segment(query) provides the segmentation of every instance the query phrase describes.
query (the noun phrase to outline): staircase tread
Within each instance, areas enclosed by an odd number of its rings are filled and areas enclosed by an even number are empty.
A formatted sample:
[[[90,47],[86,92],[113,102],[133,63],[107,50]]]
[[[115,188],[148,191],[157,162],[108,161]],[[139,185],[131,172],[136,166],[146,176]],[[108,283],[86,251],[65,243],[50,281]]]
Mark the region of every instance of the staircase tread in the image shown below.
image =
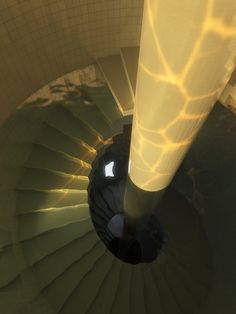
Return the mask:
[[[107,140],[109,138],[113,136],[113,130],[103,114],[95,104],[95,103],[90,104],[92,105],[85,105],[80,103],[76,103],[76,105],[70,104],[68,104],[64,105],[64,109],[65,108],[71,112],[77,118],[83,121],[89,128],[94,130],[94,132],[103,137],[103,139]]]
[[[19,240],[21,241],[36,237],[37,236],[51,230],[61,228],[75,222],[81,221],[88,220],[88,222],[92,224],[90,213],[88,205],[83,207],[79,206],[64,208],[61,210],[56,210],[48,211],[44,213],[30,213],[27,215],[21,215],[18,217],[19,227]]]
[[[24,173],[19,181],[16,186],[17,190],[50,190],[64,188],[68,189],[85,190],[87,189],[89,181],[87,176],[64,175],[58,172],[46,169],[29,168],[25,168]]]
[[[47,119],[47,123],[55,128],[59,130],[66,135],[76,139],[79,139],[83,141],[92,147],[98,147],[102,145],[103,141],[101,135],[93,129],[89,127],[88,126],[84,121],[77,118],[68,110],[66,109],[62,106],[58,106],[53,114]]]
[[[34,144],[33,149],[25,165],[26,168],[31,168],[46,169],[54,171],[63,172],[67,174],[76,175],[82,175],[86,176],[90,173],[91,165],[81,160],[73,158],[63,153],[59,153],[54,151],[49,148],[36,144]]]
[[[133,97],[134,99],[135,95],[136,85],[138,68],[139,54],[139,46],[133,46],[131,47],[122,47],[120,50],[121,57],[123,62],[123,66],[126,72],[126,74]]]
[[[130,311],[130,305],[131,307],[130,301],[131,285],[130,287],[132,274],[133,269],[133,265],[128,264],[124,263],[122,267],[118,289],[111,309],[111,314],[118,314],[122,313],[123,309],[126,308],[127,310],[127,314],[131,314]]]
[[[96,150],[79,139],[76,139],[69,136],[45,122],[44,121],[41,133],[35,140],[35,143],[48,148],[57,152],[62,152],[66,154],[88,162],[92,162],[96,156]]]
[[[163,310],[161,306],[160,297],[159,292],[153,279],[153,278],[149,265],[145,266],[143,266],[143,280],[145,301],[147,312],[149,314],[155,314],[157,313],[164,314]]]
[[[143,273],[142,275],[143,270],[143,266],[140,264],[134,266],[135,268],[133,272],[133,274],[131,284],[131,297],[130,301],[131,307],[131,314],[149,314],[149,312],[147,312],[145,299],[144,295],[145,293],[145,289],[143,279]]]
[[[96,87],[92,87],[84,85],[80,87],[89,95],[106,117],[110,123],[114,131],[118,133],[122,132],[122,114],[116,103],[112,94],[108,87],[109,86]]]
[[[103,244],[99,240],[91,249],[78,260],[73,262],[70,266],[49,285],[43,290],[43,293],[49,301],[52,304],[56,311],[61,311],[63,314],[63,308],[67,301],[67,300],[71,295],[78,285],[78,284],[84,277],[94,266],[97,260],[104,256],[106,250]],[[67,289],[64,288],[67,287]]]
[[[120,55],[114,55],[101,58],[98,59],[97,62],[99,66],[114,97],[121,111],[124,115],[132,110],[134,105],[133,102],[133,98],[129,89],[129,88],[125,72]]]
[[[90,305],[94,300],[102,287],[103,283],[111,268],[113,264],[114,258],[108,250],[106,250],[105,254],[95,262],[94,266],[83,278],[78,284],[74,290],[72,295],[71,293],[69,300],[68,298],[66,304],[63,308],[62,313],[69,314],[73,313],[74,309],[74,304],[77,302],[80,308],[80,313],[87,313]]]
[[[25,257],[27,262],[30,266],[34,264],[40,260],[52,254],[56,251],[61,249],[77,239],[85,237],[89,234],[95,232],[93,225],[90,220],[83,220],[85,221],[75,222],[67,225],[62,228],[53,229],[46,232],[35,237],[21,242],[21,246]]]
[[[90,304],[90,308],[88,310],[87,314],[96,314],[100,312],[100,313],[105,314],[110,314],[111,312],[112,304],[116,294],[118,286],[122,264],[119,260],[115,258],[112,267],[106,277],[104,281],[102,286],[93,302]],[[109,295],[109,298],[106,297]],[[103,301],[106,300],[106,302]]]

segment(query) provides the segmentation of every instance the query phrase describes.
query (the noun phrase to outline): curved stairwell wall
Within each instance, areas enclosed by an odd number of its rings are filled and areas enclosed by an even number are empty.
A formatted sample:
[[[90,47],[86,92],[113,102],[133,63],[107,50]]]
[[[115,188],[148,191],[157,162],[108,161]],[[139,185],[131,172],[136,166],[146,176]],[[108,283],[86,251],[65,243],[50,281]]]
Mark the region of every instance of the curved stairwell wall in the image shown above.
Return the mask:
[[[183,183],[176,178],[173,185],[198,208],[198,213],[180,206],[181,210],[176,211],[170,206],[166,206],[161,214],[161,220],[168,235],[166,244],[158,259],[150,264],[129,265],[113,257],[99,238],[92,223],[87,198],[87,189],[90,166],[96,155],[96,147],[102,147],[111,136],[122,131],[122,123],[127,122],[122,116],[107,86],[92,87],[83,85],[78,88],[76,93],[71,91],[64,93],[61,101],[53,101],[44,107],[29,105],[17,111],[1,128],[1,261],[1,276],[0,303],[1,309],[7,313],[111,313],[157,313],[193,313],[201,301],[210,293],[207,302],[199,313],[221,313],[226,310],[230,313],[234,313],[235,287],[235,274],[233,246],[235,235],[235,219],[233,203],[235,162],[233,158],[235,149],[232,144],[235,134],[235,116],[222,107],[217,106],[206,125],[183,165],[184,172],[189,181]],[[208,285],[212,274],[209,252],[213,253],[213,261],[215,272],[212,286]],[[209,251],[201,224],[203,220],[210,247]],[[109,111],[100,106],[104,103],[108,104]],[[225,158],[231,161],[229,165],[224,163]],[[228,124],[228,130],[222,127]]]
[[[60,102],[53,101],[45,107],[35,106],[28,106],[18,110],[1,128],[1,185],[1,217],[0,304],[1,310],[8,313],[155,313],[157,309],[161,313],[178,313],[193,312],[206,296],[210,288],[211,266],[204,234],[198,215],[182,206],[180,211],[174,213],[173,208],[167,206],[161,215],[168,235],[168,242],[157,260],[150,264],[129,265],[115,258],[106,247],[97,235],[91,219],[87,196],[88,177],[92,162],[96,156],[96,150],[102,147],[110,137],[120,132],[124,122],[121,116],[107,86],[97,87],[80,86],[81,93],[72,99],[68,97],[69,91]],[[108,95],[103,98],[110,106],[110,112],[103,113],[96,98],[92,101],[94,92]],[[191,241],[186,238],[186,234],[191,234]],[[104,207],[103,215],[109,214]]]
[[[193,313],[199,303],[209,292],[209,297],[197,314],[234,314],[236,309],[235,234],[235,179],[236,175],[235,160],[235,115],[218,104],[213,111],[184,162],[182,170],[188,180],[182,181],[182,176],[177,174],[174,187],[193,203],[199,211],[164,211],[162,218],[168,231],[168,242],[158,260],[151,264],[128,265],[114,258],[98,237],[91,220],[87,199],[88,176],[98,147],[102,147],[111,136],[121,132],[123,124],[131,122],[132,116],[123,116],[128,104],[121,102],[133,98],[136,75],[138,47],[120,49],[121,59],[129,91],[120,96],[117,84],[112,84],[111,71],[103,69],[104,81],[108,82],[95,87],[84,85],[79,89],[75,80],[73,88],[70,76],[59,82],[64,86],[54,86],[49,93],[44,90],[36,96],[7,120],[0,129],[0,311],[7,314],[44,313],[135,313],[146,314],[159,312],[164,314]],[[65,57],[56,63],[48,57],[54,55],[58,40],[62,41],[60,30],[63,24],[63,34],[71,35],[76,24],[78,13],[83,11],[85,16],[89,15],[87,5],[80,11],[80,6],[67,1],[34,3],[35,9],[31,9],[32,4],[24,2],[6,4],[1,3],[5,23],[3,27],[9,27],[9,32],[2,35],[5,40],[1,45],[8,45],[1,65],[9,75],[6,81],[2,80],[1,90],[5,90],[1,104],[1,122],[5,119],[20,102],[45,83],[72,69],[78,68],[77,64],[83,55],[76,49],[72,59]],[[32,45],[32,38],[36,32],[29,34],[24,31],[37,14],[44,24],[50,21],[50,38],[55,38],[52,30],[58,28],[58,38],[51,45],[51,51],[42,53],[48,61],[47,66],[35,52],[43,41],[38,40],[38,44]],[[117,14],[124,15],[124,29],[133,22],[136,26],[131,32],[126,32],[127,40],[121,44],[117,39],[117,51],[109,51],[119,55],[119,48],[128,43],[137,45],[136,41],[129,41],[132,36],[137,36],[136,13],[142,11],[136,2],[108,1],[113,9],[105,14],[109,15],[116,9]],[[29,52],[33,58],[23,61],[16,54],[25,42],[20,43],[20,39],[28,37],[26,47],[32,47]],[[214,267],[213,283],[209,288],[208,281],[212,271],[209,263],[204,264],[210,251]],[[73,45],[72,41],[57,54],[66,54]],[[17,31],[23,34],[19,37],[12,26],[14,20],[21,25]],[[20,62],[25,72],[15,80]],[[211,251],[207,250],[201,219],[202,220]],[[91,2],[91,7],[96,6],[95,12],[100,9],[100,3]],[[38,36],[46,42],[46,33],[39,33]],[[67,18],[71,14],[73,20],[67,25]],[[57,22],[63,14],[65,23]],[[132,13],[134,18],[128,19],[128,12]],[[107,51],[95,57],[104,57]],[[102,11],[107,11],[105,2]],[[51,15],[55,19],[43,18]],[[35,65],[29,69],[27,63]],[[8,56],[12,62],[5,62]],[[96,15],[91,13],[90,20]],[[29,12],[34,12],[30,19]],[[112,39],[107,35],[107,42]],[[25,80],[17,80],[22,76]],[[12,47],[18,47],[13,52]],[[28,17],[21,20],[21,16]]]

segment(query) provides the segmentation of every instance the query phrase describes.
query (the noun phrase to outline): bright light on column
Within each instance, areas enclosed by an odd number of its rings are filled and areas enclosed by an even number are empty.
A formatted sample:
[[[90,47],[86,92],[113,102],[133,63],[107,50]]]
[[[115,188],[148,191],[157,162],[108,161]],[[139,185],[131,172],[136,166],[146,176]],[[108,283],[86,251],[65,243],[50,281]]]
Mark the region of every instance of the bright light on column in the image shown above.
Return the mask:
[[[228,81],[235,66],[236,26],[235,0],[201,0],[195,1],[183,0],[179,1],[173,0],[145,0],[141,40],[133,122],[131,142],[130,163],[129,175],[133,183],[141,189],[152,192],[164,189],[169,184],[196,135]]]

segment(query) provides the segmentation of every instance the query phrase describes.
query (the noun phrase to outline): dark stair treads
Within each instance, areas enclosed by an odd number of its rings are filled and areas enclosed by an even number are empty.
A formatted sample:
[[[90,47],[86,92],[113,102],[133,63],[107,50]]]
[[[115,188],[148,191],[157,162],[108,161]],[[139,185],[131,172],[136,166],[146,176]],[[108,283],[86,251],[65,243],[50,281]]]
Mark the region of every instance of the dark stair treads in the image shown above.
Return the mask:
[[[96,314],[100,313],[105,314],[110,314],[111,312],[113,301],[116,295],[119,288],[118,284],[120,276],[122,266],[122,262],[120,260],[116,259],[115,260],[113,264],[113,265],[108,274],[104,280],[102,285],[97,294],[95,299],[91,303],[87,313],[90,314]]]
[[[190,272],[187,268],[180,265],[175,259],[172,255],[167,255],[166,258],[166,266],[167,272],[169,269],[171,273],[173,272],[175,276],[176,276],[180,279],[184,286],[195,297],[197,302],[200,303],[205,298],[209,291],[209,286],[201,282],[201,277],[197,275],[197,271],[193,272]],[[199,267],[203,267],[200,264]]]
[[[151,273],[158,291],[160,295],[160,304],[163,311],[163,313],[183,314],[182,310],[176,300],[171,289],[170,288],[162,272],[161,272],[159,263],[155,262],[151,264]]]
[[[18,261],[16,258],[14,250],[12,246],[1,252],[0,253],[0,289],[4,287],[16,279],[16,278],[19,274],[19,268]],[[1,289],[0,292],[1,294]]]
[[[198,309],[198,305],[196,299],[191,295],[191,291],[187,290],[187,289],[184,285],[182,280],[176,276],[175,271],[174,273],[166,263],[165,265],[161,265],[161,269],[160,270],[164,276],[167,283],[169,287],[172,292],[174,298],[179,305],[182,310],[183,313],[193,313]]]
[[[2,230],[0,228],[0,252],[5,250],[10,244],[11,246],[12,240],[12,236],[11,232],[6,232],[8,231]],[[1,197],[1,192],[0,195]]]
[[[127,312],[128,314],[130,311],[130,302],[131,296],[130,296],[132,291],[131,284],[133,268],[133,265],[126,263],[123,264],[120,276],[119,287],[118,285],[117,293],[112,306],[111,311],[112,314],[119,314],[123,312],[124,308],[129,310]]]
[[[164,312],[161,306],[159,290],[158,290],[153,278],[153,276],[151,272],[149,264],[145,265],[143,265],[143,280],[145,301],[147,314],[154,314],[158,313],[160,314],[164,314]]]
[[[166,254],[180,267],[188,273],[197,282],[207,289],[211,288],[210,287],[210,282],[212,278],[213,273],[213,269],[204,264],[201,259],[193,259],[189,256],[185,256],[185,258],[181,253],[176,250],[174,251],[169,248],[166,249]]]
[[[142,271],[143,273],[143,266],[142,264],[138,264],[133,266],[134,267],[134,271],[132,276],[131,287],[132,290],[131,295],[130,305],[131,311],[132,314],[149,314],[146,309],[145,291],[143,276]]]

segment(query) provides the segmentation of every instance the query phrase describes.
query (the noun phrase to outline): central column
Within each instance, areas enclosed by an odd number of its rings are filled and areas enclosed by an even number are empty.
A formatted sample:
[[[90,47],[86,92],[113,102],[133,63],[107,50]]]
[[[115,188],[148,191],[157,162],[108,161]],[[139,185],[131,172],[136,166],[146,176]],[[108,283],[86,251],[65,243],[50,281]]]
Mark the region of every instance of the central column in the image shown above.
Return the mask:
[[[129,178],[127,184],[125,196],[125,209],[127,216],[137,219],[146,216],[152,209],[164,189],[168,186],[196,135],[228,81],[235,65],[235,43],[236,29],[235,22],[236,2],[232,0],[200,0],[196,1],[182,0],[144,0],[144,7],[135,103],[129,165]]]

